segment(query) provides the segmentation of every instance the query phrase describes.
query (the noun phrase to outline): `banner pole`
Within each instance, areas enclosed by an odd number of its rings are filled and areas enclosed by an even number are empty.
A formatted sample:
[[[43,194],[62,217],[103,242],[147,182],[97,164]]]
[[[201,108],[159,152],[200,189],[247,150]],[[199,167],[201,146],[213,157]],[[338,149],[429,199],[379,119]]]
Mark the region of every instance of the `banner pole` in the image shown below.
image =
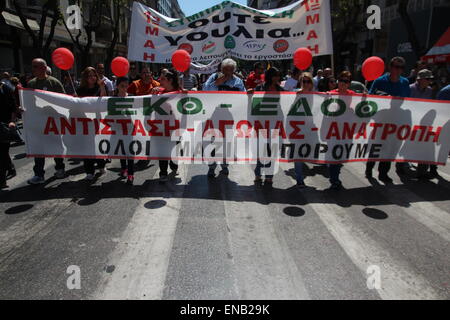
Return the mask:
[[[332,74],[335,75],[334,62],[334,54],[331,54],[331,64]]]

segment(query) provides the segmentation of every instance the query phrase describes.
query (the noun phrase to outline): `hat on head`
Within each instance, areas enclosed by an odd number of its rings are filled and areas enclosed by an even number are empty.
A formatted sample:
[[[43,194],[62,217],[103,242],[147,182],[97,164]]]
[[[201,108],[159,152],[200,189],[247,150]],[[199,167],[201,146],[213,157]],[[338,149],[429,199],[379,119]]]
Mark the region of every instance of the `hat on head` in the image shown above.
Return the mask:
[[[430,79],[434,78],[434,77],[431,71],[427,69],[422,69],[424,70],[420,70],[417,75],[417,80],[424,79]]]

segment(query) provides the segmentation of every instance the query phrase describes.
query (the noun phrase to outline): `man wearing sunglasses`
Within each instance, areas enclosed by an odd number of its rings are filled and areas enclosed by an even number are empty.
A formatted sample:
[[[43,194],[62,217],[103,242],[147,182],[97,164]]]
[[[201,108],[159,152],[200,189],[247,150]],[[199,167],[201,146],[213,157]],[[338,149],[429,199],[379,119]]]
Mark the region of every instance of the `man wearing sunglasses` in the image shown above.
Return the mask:
[[[410,97],[411,93],[409,82],[407,78],[401,76],[405,68],[405,59],[402,57],[393,57],[390,62],[390,72],[380,77],[374,81],[368,94],[379,94],[379,92],[385,93],[391,96],[400,97]],[[380,162],[378,168],[380,180],[386,183],[392,183],[392,179],[388,175],[391,166],[391,162]],[[405,174],[407,164],[396,162],[396,168],[397,174],[401,175]],[[367,162],[366,171],[365,173],[367,178],[372,178],[372,170],[375,166],[375,162]]]

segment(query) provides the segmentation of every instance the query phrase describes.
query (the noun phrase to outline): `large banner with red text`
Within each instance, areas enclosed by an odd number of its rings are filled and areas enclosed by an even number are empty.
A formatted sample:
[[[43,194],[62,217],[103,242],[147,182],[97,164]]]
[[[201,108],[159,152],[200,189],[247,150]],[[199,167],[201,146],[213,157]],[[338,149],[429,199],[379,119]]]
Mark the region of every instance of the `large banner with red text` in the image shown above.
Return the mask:
[[[267,93],[257,92],[253,94],[238,92],[195,92],[129,97],[96,97],[78,98],[60,94],[36,90],[22,89],[21,94],[22,104],[26,109],[23,116],[28,157],[170,159],[192,163],[214,162],[245,163],[254,163],[258,160],[281,162],[305,161],[319,163],[343,163],[353,161],[399,161],[418,162],[445,165],[450,149],[450,103],[445,101],[425,100],[379,96],[324,94],[320,93],[300,94],[293,92]]]

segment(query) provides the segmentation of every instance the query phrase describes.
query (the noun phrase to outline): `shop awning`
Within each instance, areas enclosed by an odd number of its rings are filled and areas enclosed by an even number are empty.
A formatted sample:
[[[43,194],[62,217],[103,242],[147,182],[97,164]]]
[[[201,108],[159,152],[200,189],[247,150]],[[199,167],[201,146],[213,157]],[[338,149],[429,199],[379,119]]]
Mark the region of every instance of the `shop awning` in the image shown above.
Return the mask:
[[[3,10],[2,15],[5,20],[6,24],[18,28],[25,29],[25,28],[22,23],[19,16],[10,13]],[[31,19],[26,19],[29,26],[33,31],[37,31],[40,29],[38,24],[35,20]]]

